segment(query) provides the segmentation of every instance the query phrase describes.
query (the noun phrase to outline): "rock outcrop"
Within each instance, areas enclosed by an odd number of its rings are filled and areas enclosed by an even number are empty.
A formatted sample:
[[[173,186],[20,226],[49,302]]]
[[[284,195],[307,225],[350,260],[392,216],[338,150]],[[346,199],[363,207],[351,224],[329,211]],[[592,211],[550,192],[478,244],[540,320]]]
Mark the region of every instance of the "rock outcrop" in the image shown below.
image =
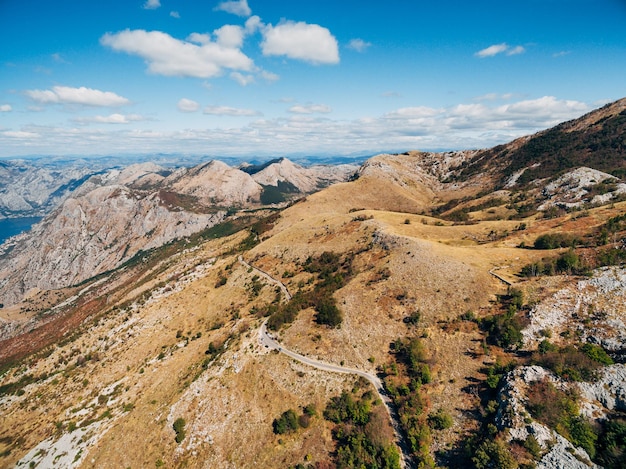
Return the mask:
[[[226,212],[220,211],[210,214],[198,214],[180,210],[170,210],[156,192],[145,194],[121,185],[111,185],[94,189],[83,196],[68,198],[60,207],[29,233],[20,237],[7,247],[11,254],[0,260],[0,290],[4,304],[14,303],[32,288],[45,290],[59,288],[78,283],[92,276],[118,266],[140,251],[156,247],[174,239],[190,235],[223,220]]]

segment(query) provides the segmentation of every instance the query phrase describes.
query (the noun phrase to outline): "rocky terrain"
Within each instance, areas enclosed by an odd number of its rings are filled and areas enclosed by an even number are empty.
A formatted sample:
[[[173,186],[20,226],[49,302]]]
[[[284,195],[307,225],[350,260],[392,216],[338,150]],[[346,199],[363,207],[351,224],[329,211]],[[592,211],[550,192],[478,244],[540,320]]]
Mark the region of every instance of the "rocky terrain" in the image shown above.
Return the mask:
[[[518,167],[505,154],[525,155],[537,140],[562,142],[562,133],[576,134],[578,148],[610,148],[611,142],[597,141],[604,124],[609,139],[622,121],[623,100],[576,121],[492,150],[442,153],[410,152],[372,157],[351,178],[302,197],[310,188],[336,181],[327,167],[313,186],[307,173],[286,160],[237,169],[213,162],[164,175],[157,166],[137,166],[96,176],[43,222],[36,251],[51,252],[61,245],[56,258],[70,259],[73,245],[82,247],[82,284],[70,261],[44,272],[52,279],[69,272],[53,291],[44,287],[0,311],[5,336],[0,343],[0,467],[8,467],[376,467],[455,467],[498,468],[624,467],[626,404],[624,352],[626,336],[626,203],[622,195],[622,163],[551,167],[553,143]],[[381,381],[389,413],[370,383]],[[127,223],[117,232],[111,220],[122,212]],[[21,259],[38,258],[40,270],[46,262],[33,251]],[[1,264],[6,286],[13,268]],[[47,244],[63,228],[63,239]],[[28,252],[15,242],[12,253]],[[176,235],[171,226],[192,232]],[[266,324],[273,339],[264,341]],[[546,162],[539,175],[534,164]]]
[[[323,165],[304,168],[283,160],[266,168],[253,176],[268,184],[263,186],[247,173],[215,160],[192,168],[182,168],[172,172],[150,163],[132,165],[124,169],[115,169],[90,177],[65,198],[64,202],[30,232],[10,240],[0,247],[0,303],[12,305],[30,292],[62,288],[79,283],[90,277],[120,266],[141,251],[149,250],[174,240],[189,236],[223,221],[229,213],[243,208],[257,209],[270,203],[261,199],[266,188],[276,188],[277,199],[270,202],[285,202],[297,195],[301,196],[331,183],[347,179],[354,171],[354,167],[344,165],[332,171]],[[300,183],[284,197],[277,187],[279,182]]]
[[[0,161],[0,218],[43,216],[56,206],[87,178],[95,172],[91,169],[80,165],[72,165],[60,167],[37,166],[25,161]]]

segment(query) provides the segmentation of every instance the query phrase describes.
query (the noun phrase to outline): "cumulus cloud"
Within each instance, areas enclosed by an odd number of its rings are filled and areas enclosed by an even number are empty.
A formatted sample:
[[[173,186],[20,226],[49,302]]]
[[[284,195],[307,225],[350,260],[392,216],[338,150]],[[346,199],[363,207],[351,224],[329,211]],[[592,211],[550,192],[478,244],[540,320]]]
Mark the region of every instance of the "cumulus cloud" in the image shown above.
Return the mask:
[[[269,25],[262,29],[263,39],[261,47],[264,56],[283,56],[304,61],[315,64],[334,64],[339,62],[338,44],[336,39],[327,28],[314,24],[309,24],[302,22],[287,21],[275,26]]]
[[[475,57],[476,56],[480,58],[492,57],[504,53],[509,56],[521,54],[525,52],[525,48],[521,45],[515,46],[510,46],[504,42],[500,44],[495,44],[490,46],[475,53]]]
[[[140,56],[147,62],[149,72],[169,76],[182,76],[202,78],[209,78],[221,75],[224,69],[250,71],[253,67],[253,61],[248,57],[237,47],[218,42],[212,42],[210,36],[196,33],[190,35],[187,41],[180,40],[160,31],[127,30],[116,33],[107,33],[101,39],[102,44],[116,50]],[[232,39],[232,32],[225,35]]]
[[[246,86],[255,82],[255,79],[253,75],[245,75],[239,72],[231,72],[230,77],[242,86]]]
[[[130,102],[127,98],[117,95],[116,93],[83,87],[77,88],[62,86],[55,86],[50,90],[27,90],[25,93],[30,99],[40,104],[62,104],[110,107],[115,107],[129,104]]]
[[[242,27],[234,25],[225,25],[215,31],[214,33],[217,39],[217,43],[227,48],[240,48],[243,44],[244,35],[245,31]]]
[[[206,106],[203,111],[204,114],[225,116],[242,117],[257,116],[261,114],[257,111],[246,109],[236,108],[224,106]]]
[[[355,38],[357,39],[352,39],[348,44],[348,48],[352,49],[358,52],[363,52],[369,48],[372,44],[363,40],[359,38]]]
[[[3,104],[1,105],[0,106],[0,112],[8,112],[12,111],[12,106],[8,104]]]
[[[297,105],[291,106],[288,110],[288,112],[296,114],[305,114],[324,113],[328,113],[332,112],[332,108],[326,105],[320,104],[312,104],[310,105]]]
[[[144,9],[156,9],[160,7],[161,6],[160,1],[161,0],[146,0],[146,1],[143,6]]]
[[[222,2],[214,9],[217,11],[222,11],[243,17],[247,17],[251,15],[251,10],[248,4],[247,0],[231,0]]]
[[[132,122],[138,122],[146,119],[140,115],[136,114],[129,114],[125,115],[123,114],[115,113],[107,116],[99,116],[83,117],[75,119],[73,121],[83,124],[93,123],[112,124],[128,124]]]
[[[180,15],[178,11],[171,11],[170,13],[170,17],[177,18],[175,19],[180,19]]]
[[[255,15],[247,19],[245,25],[245,29],[247,34],[253,34],[257,31],[264,27],[264,25],[259,17]]]
[[[259,76],[265,80],[269,82],[272,82],[277,81],[280,79],[279,75],[278,75],[274,73],[262,70],[259,72]]]
[[[177,106],[178,110],[182,112],[195,112],[199,110],[200,106],[198,102],[185,98],[183,98],[178,101]]]

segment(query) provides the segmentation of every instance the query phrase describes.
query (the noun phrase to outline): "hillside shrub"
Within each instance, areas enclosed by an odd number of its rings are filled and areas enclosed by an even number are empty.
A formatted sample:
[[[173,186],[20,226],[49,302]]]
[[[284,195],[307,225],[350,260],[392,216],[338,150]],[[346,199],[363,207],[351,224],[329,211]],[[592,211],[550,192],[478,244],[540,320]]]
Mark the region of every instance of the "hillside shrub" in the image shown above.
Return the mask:
[[[436,430],[444,430],[450,428],[453,424],[453,420],[449,413],[446,412],[443,408],[439,408],[436,412],[429,414],[428,421],[431,427]]]
[[[568,247],[575,247],[581,243],[580,239],[568,233],[552,233],[542,235],[537,238],[534,243],[534,248],[537,249],[547,250]]]
[[[180,417],[181,418],[176,419],[174,423],[173,424],[173,428],[176,434],[175,439],[176,443],[181,443],[184,439],[186,435],[185,428],[186,422],[184,418]]]
[[[533,356],[533,362],[551,370],[561,378],[572,381],[585,381],[589,382],[593,381],[596,377],[597,370],[602,366],[602,362],[590,357],[588,353],[599,358],[599,360],[605,360],[609,357],[604,358],[601,353],[594,348],[587,348],[589,353],[570,345],[556,350],[546,350],[542,353],[537,354]]]
[[[601,433],[597,441],[596,450],[597,462],[607,469],[621,469],[626,467],[626,419],[622,417],[608,419],[604,424]]]
[[[368,391],[359,398],[350,393],[344,391],[341,395],[331,398],[323,413],[325,419],[335,423],[332,435],[337,444],[334,461],[338,469],[361,468],[400,469],[400,456],[397,448],[393,442],[393,433],[385,419],[384,412],[372,412],[372,393]]]
[[[519,467],[517,462],[509,450],[509,446],[501,439],[486,439],[479,445],[474,454],[472,461],[477,469],[487,469],[491,468],[504,469],[515,469]]]
[[[349,253],[343,257],[333,252],[325,252],[317,257],[309,257],[303,265],[306,272],[317,274],[317,279],[312,290],[305,291],[301,290],[296,293],[289,302],[281,305],[274,303],[258,310],[258,314],[269,316],[268,327],[272,330],[277,330],[283,325],[294,321],[299,311],[311,307],[315,308],[316,314],[315,319],[318,324],[333,327],[339,327],[343,319],[341,312],[337,306],[333,293],[338,289],[344,286],[353,274],[352,269],[353,254]]]
[[[281,414],[281,416],[273,421],[272,426],[275,434],[281,434],[292,433],[296,431],[299,427],[298,418],[295,412],[291,408]]]
[[[587,343],[582,346],[580,350],[591,359],[595,361],[604,365],[611,365],[614,363],[613,359],[609,356],[603,348],[597,345],[589,343]]]
[[[395,361],[381,369],[385,374],[384,382],[385,388],[396,406],[400,420],[400,424],[406,436],[410,450],[419,468],[434,468],[435,464],[430,452],[432,438],[427,414],[429,405],[428,397],[420,391],[423,385],[431,381],[430,367],[427,362],[426,351],[418,338],[405,338],[396,340],[392,345]]]

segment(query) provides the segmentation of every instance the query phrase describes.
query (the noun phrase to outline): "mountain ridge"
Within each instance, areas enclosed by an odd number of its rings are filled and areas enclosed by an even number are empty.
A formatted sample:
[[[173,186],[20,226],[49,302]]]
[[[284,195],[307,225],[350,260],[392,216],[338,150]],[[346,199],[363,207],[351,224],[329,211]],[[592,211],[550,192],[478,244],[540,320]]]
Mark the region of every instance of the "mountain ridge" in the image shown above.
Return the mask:
[[[526,182],[511,178],[505,154],[484,162],[486,150],[463,152],[382,154],[369,159],[352,178],[280,207],[247,209],[201,233],[138,253],[121,266],[69,288],[39,293],[23,303],[0,310],[7,339],[0,340],[0,403],[5,423],[0,429],[0,465],[46,464],[56,458],[71,467],[307,467],[328,468],[345,464],[343,458],[384,458],[390,468],[400,467],[390,417],[407,438],[410,459],[425,467],[576,467],[611,466],[603,441],[623,422],[626,364],[614,363],[626,347],[626,206],[619,177],[592,167],[566,168]],[[379,376],[397,414],[389,416],[375,399],[369,383],[295,362],[263,345],[264,323],[279,346],[315,361]],[[192,200],[159,185],[155,192],[106,187],[111,205],[139,197],[172,197],[164,209],[189,214]],[[511,150],[533,139],[513,141]],[[608,131],[606,145],[617,137]]]

